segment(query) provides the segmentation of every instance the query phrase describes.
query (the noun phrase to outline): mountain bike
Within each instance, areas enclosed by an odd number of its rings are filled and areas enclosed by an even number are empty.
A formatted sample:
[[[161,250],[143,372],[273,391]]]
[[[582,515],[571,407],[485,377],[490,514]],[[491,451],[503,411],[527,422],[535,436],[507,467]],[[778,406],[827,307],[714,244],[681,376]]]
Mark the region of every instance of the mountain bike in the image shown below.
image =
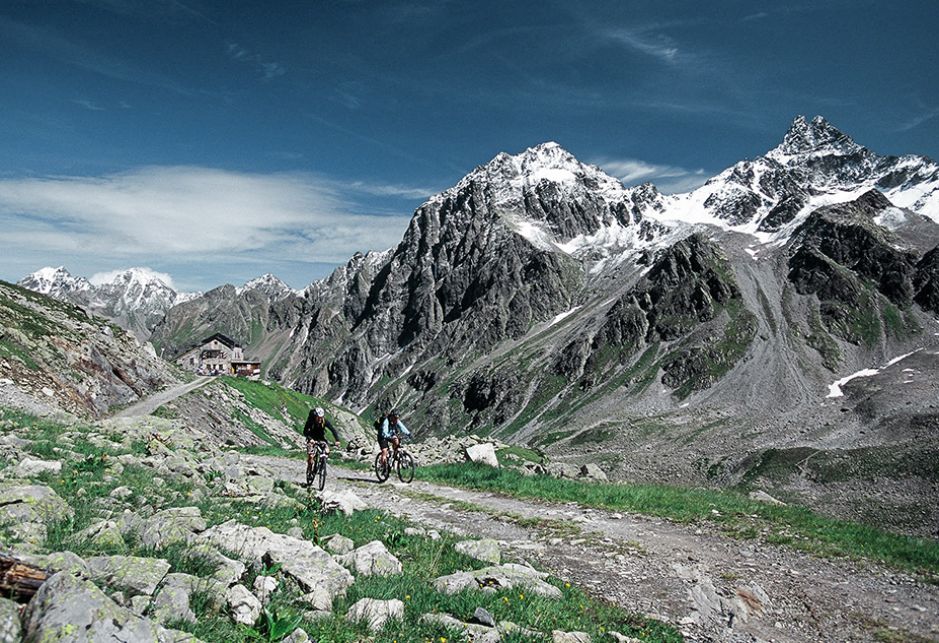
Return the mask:
[[[307,468],[307,486],[311,489],[316,482],[319,490],[323,490],[325,486],[328,454],[326,442],[316,441],[313,446],[313,452],[312,456],[313,466]]]
[[[391,452],[386,461],[382,464],[380,451],[376,456],[374,466],[375,473],[379,482],[384,482],[390,477],[392,469],[395,470],[400,481],[404,483],[409,483],[413,481],[416,467],[416,463],[413,457],[405,449],[400,445],[396,450],[389,446]]]

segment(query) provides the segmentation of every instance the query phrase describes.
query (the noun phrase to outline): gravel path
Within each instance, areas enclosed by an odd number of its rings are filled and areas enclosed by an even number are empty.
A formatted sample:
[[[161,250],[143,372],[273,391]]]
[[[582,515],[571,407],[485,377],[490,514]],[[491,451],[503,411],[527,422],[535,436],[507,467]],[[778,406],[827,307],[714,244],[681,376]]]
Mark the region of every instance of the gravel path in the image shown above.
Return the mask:
[[[369,474],[333,468],[328,483],[332,487],[350,487],[371,506],[399,515],[425,527],[443,529],[473,537],[493,537],[503,542],[511,557],[523,559],[631,611],[652,615],[677,625],[690,641],[814,641],[939,640],[939,588],[919,582],[915,578],[870,564],[821,559],[785,548],[729,538],[713,528],[674,524],[665,520],[585,508],[574,504],[555,504],[524,500],[419,481],[410,485],[390,484],[378,485]],[[300,482],[304,470],[301,461],[257,456],[256,461],[286,480]],[[891,628],[896,639],[882,638]]]
[[[182,384],[172,388],[159,392],[123,409],[113,416],[118,418],[146,416],[152,414],[157,408],[182,396],[206,384],[213,379],[210,377],[200,377],[191,382]]]

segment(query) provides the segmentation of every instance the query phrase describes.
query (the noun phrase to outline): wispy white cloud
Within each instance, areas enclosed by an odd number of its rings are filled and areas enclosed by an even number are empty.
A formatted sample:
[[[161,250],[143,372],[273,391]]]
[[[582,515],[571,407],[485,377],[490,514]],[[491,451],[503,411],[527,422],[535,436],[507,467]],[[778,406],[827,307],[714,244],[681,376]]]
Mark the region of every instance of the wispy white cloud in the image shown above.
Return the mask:
[[[227,43],[226,51],[231,59],[251,65],[260,72],[265,79],[269,80],[286,74],[287,70],[285,66],[278,62],[265,60],[260,54],[253,52],[236,42]]]
[[[669,64],[675,64],[686,56],[672,39],[662,34],[650,34],[643,31],[627,29],[615,29],[604,32],[608,38],[634,50],[652,57]]]
[[[395,184],[376,183],[359,181],[352,181],[354,182],[340,183],[341,187],[354,191],[376,196],[385,196],[398,197],[412,199],[424,199],[441,190],[433,188]]]
[[[939,115],[939,108],[934,108],[918,115],[904,122],[897,127],[895,131],[904,132],[914,129],[920,125],[931,120]]]
[[[92,111],[105,111],[106,108],[90,100],[84,99],[73,99],[69,101],[87,110]]]
[[[408,191],[396,186],[346,185],[311,174],[255,174],[200,167],[151,167],[98,177],[56,177],[0,180],[0,253],[15,254],[24,247],[48,257],[47,264],[59,256],[75,258],[110,257],[114,264],[141,263],[152,257],[188,263],[231,261],[240,255],[277,261],[287,256],[296,261],[341,263],[356,251],[388,248],[399,240],[408,222],[407,216],[378,216],[361,214],[349,192]]]
[[[626,158],[616,159],[602,157],[591,161],[596,165],[600,167],[606,172],[618,178],[627,186],[650,182],[654,183],[662,193],[677,193],[689,191],[704,184],[708,178],[703,169],[690,169],[677,166],[650,163],[639,159]]]

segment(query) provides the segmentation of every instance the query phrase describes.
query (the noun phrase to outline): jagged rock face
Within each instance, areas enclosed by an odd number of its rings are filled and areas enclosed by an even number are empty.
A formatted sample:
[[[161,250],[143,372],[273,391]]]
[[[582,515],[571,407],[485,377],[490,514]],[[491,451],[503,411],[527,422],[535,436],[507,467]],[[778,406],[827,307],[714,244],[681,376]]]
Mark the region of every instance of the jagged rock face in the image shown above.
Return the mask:
[[[707,365],[722,361],[729,366],[740,357],[741,349],[733,355],[716,355],[711,345],[719,339],[716,335],[683,342],[692,331],[713,320],[733,303],[734,318],[752,316],[744,310],[740,301],[740,292],[726,259],[715,244],[702,235],[696,234],[683,239],[661,252],[646,275],[610,308],[592,341],[578,336],[561,353],[554,365],[554,371],[569,378],[580,377],[582,373],[588,374],[580,386],[590,388],[603,379],[601,375],[612,363],[622,365],[635,361],[639,351],[647,345],[676,342],[678,352],[670,356],[663,364],[665,372],[662,382],[675,388],[693,378],[697,378],[696,390],[710,386],[713,382],[699,377]],[[753,336],[752,324],[735,331],[734,341],[744,348]]]
[[[893,206],[879,192],[871,191],[849,203],[822,208],[811,214],[796,232],[791,241],[788,278],[799,294],[817,296],[821,318],[828,330],[854,344],[871,346],[878,342],[882,333],[896,333],[900,330],[893,324],[885,311],[888,301],[896,306],[893,315],[898,316],[914,301],[917,258],[914,252],[899,247],[899,240],[888,230],[874,223],[878,214]]]
[[[935,314],[939,314],[939,245],[921,258],[916,268],[916,275],[914,279],[914,286],[916,293],[914,299],[916,303]]]
[[[852,202],[820,209],[811,215],[797,231],[793,241],[803,247],[813,247],[835,262],[876,283],[880,292],[898,305],[909,305],[913,295],[913,278],[916,262],[915,253],[898,250],[889,232],[874,223],[874,217],[884,209],[891,207],[890,202],[879,192],[871,191]],[[805,292],[808,285],[804,280],[797,280],[797,285]],[[797,266],[805,258],[801,256],[796,261]]]
[[[361,395],[376,376],[368,364],[382,357],[400,353],[389,370],[405,367],[423,355],[431,354],[452,362],[463,357],[469,350],[484,352],[502,340],[522,335],[533,324],[569,307],[580,280],[580,267],[562,254],[540,248],[513,231],[504,211],[494,208],[495,192],[477,181],[467,181],[460,188],[419,208],[402,242],[375,276],[362,307],[357,296],[347,297],[342,308],[347,312],[362,311],[347,322],[351,343],[327,366],[328,382],[318,382],[334,394],[340,391]],[[552,210],[540,210],[532,216],[558,216]],[[306,342],[314,355],[316,338],[311,335]],[[301,375],[301,387],[313,383]]]

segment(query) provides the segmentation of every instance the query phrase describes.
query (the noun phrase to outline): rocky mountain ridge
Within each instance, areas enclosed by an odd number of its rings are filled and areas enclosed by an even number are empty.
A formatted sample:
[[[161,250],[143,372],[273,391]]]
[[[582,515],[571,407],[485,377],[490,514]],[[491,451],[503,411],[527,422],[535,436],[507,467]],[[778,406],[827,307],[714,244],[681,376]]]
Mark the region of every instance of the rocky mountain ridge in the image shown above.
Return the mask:
[[[818,116],[810,121],[799,116],[776,149],[727,169],[696,190],[682,195],[662,195],[651,184],[629,188],[549,142],[513,156],[502,153],[417,209],[401,242],[389,252],[356,257],[330,277],[295,295],[239,313],[258,353],[272,356],[270,374],[291,386],[367,410],[394,404],[405,408],[422,432],[490,432],[507,441],[533,443],[634,478],[738,485],[754,476],[752,456],[798,439],[807,447],[855,445],[857,424],[850,410],[832,415],[824,398],[833,380],[921,348],[926,356],[935,351],[935,253],[939,238],[936,163],[921,156],[877,156]],[[215,313],[197,300],[173,309],[154,335],[168,346],[189,328],[209,328]],[[928,387],[907,389],[925,412],[892,407],[893,421],[930,421]],[[863,448],[888,445],[893,454],[915,446],[893,442],[884,428],[868,427]],[[918,494],[933,490],[929,475],[920,469],[907,473]],[[811,437],[795,432],[799,426],[821,426]]]
[[[188,293],[178,292],[167,282],[165,277],[147,268],[131,268],[115,271],[92,281],[71,275],[63,266],[56,268],[46,267],[28,275],[17,283],[22,287],[85,308],[90,312],[101,316],[132,332],[142,342],[146,342],[155,326],[162,318],[166,311],[175,305],[199,297],[202,293]]]

